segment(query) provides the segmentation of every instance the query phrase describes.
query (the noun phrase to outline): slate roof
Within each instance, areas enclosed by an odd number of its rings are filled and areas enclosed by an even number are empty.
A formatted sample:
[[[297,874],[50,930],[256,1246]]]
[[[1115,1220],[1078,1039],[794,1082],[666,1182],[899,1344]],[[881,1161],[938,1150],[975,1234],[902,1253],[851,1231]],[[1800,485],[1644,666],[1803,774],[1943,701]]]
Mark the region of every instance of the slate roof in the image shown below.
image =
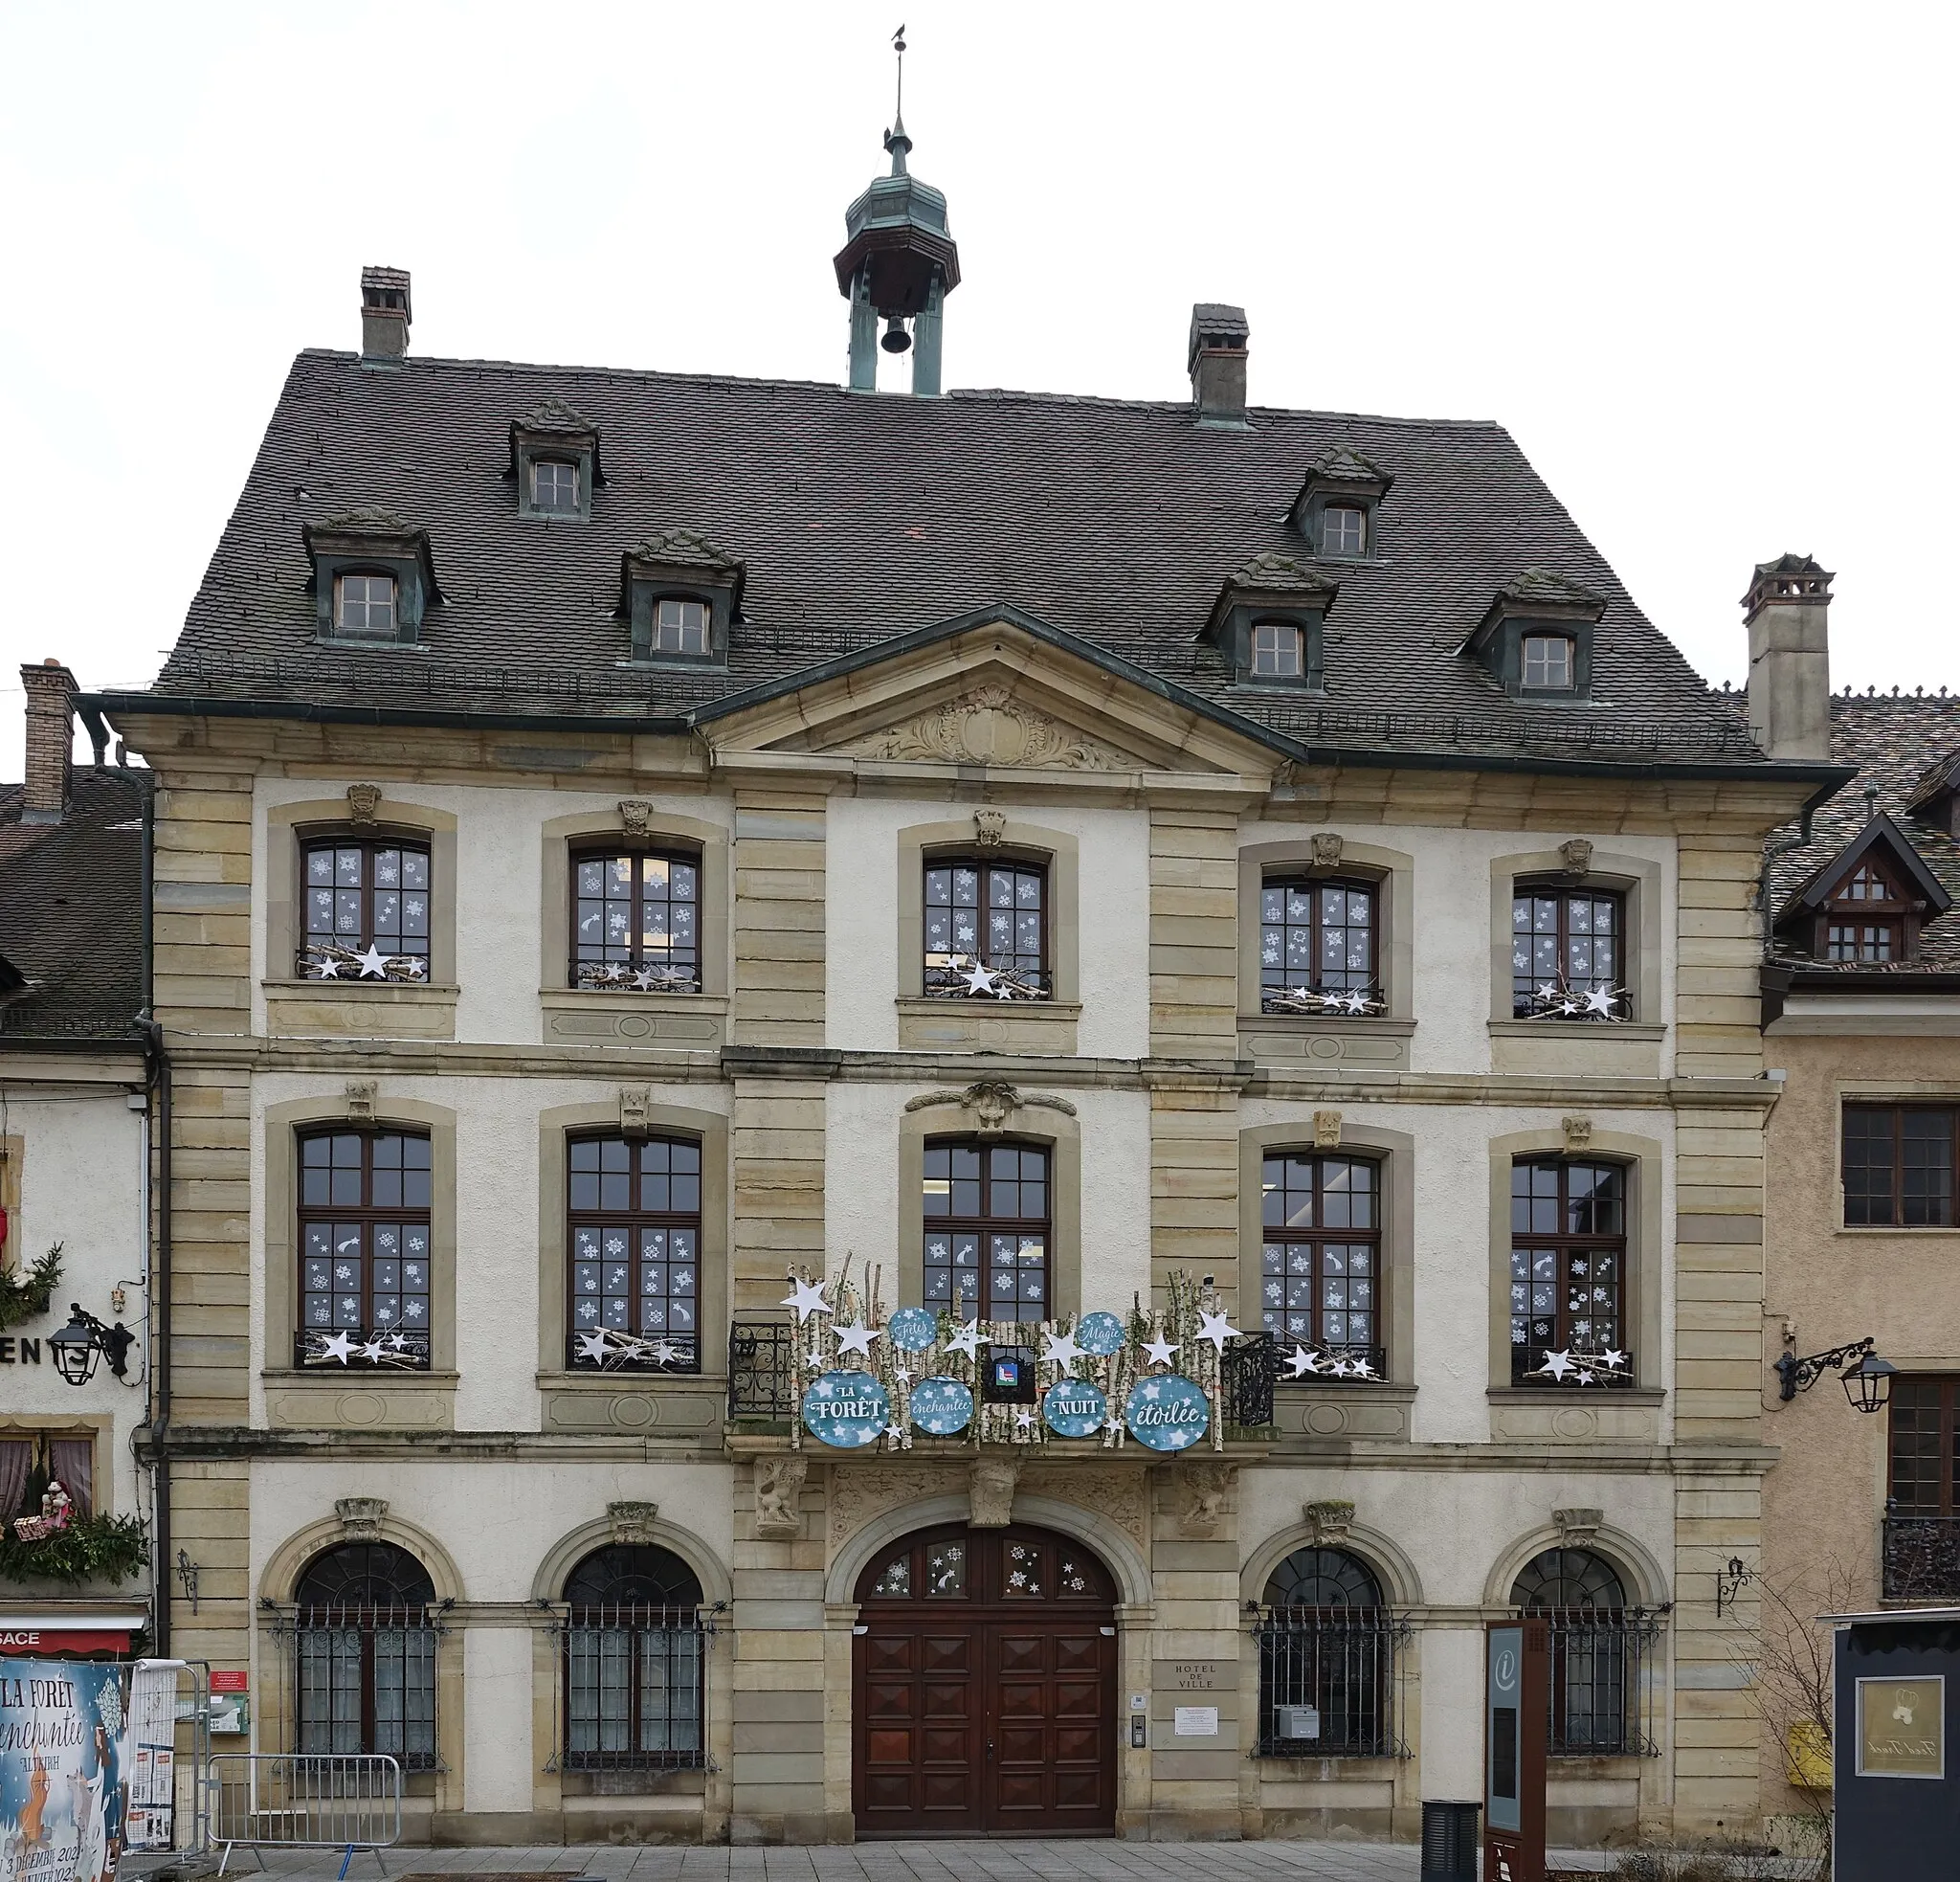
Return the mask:
[[[1811,979],[1813,975],[1898,977],[1960,972],[1960,841],[1908,808],[1931,769],[1960,753],[1960,696],[1886,694],[1837,695],[1831,699],[1832,754],[1835,761],[1857,767],[1858,776],[1814,814],[1813,843],[1771,860],[1769,904],[1778,919],[1812,879],[1835,862],[1858,837],[1874,811],[1885,813],[1906,836],[1916,853],[1955,902],[1955,907],[1925,924],[1913,960],[1885,966],[1821,961],[1795,951],[1788,935],[1774,937],[1771,959]],[[1793,822],[1771,837],[1771,849],[1800,834]]]
[[[0,785],[0,957],[26,984],[17,988],[13,975],[0,974],[0,1045],[14,1047],[39,1042],[70,1044],[107,1040],[134,1040],[133,1022],[144,1004],[142,947],[143,809],[150,773],[135,769],[75,770],[69,813],[59,824],[27,824],[20,819],[23,786]]]
[[[306,350],[295,360],[256,459],[156,688],[165,695],[356,709],[665,720],[931,624],[1006,602],[1286,737],[1338,750],[1628,764],[1762,765],[1748,733],[1650,623],[1501,426],[1253,409],[1248,431],[1198,429],[1188,405],[975,391],[930,399],[857,394],[827,385],[409,357],[399,370],[364,370],[350,353]],[[1393,482],[1380,507],[1376,557],[1322,566],[1340,585],[1326,623],[1325,699],[1238,685],[1201,634],[1224,580],[1258,554],[1310,555],[1286,517],[1309,466],[1343,450],[1361,454]],[[424,620],[424,651],[320,649],[302,526],[376,505],[429,532],[444,595]],[[672,529],[694,531],[746,566],[746,591],[725,672],[627,666],[629,625],[618,613],[621,552]],[[1588,704],[1515,702],[1459,647],[1501,591],[1529,569],[1594,593],[1603,600]],[[608,470],[587,521],[520,519],[509,471],[511,421],[556,398],[598,425]]]

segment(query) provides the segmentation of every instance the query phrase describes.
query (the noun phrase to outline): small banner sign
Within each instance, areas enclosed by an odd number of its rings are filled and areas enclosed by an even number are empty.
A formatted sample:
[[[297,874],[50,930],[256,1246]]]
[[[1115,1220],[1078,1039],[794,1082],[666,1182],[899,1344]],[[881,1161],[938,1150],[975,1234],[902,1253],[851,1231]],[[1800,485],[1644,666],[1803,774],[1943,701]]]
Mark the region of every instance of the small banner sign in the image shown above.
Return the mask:
[[[1091,1382],[1071,1378],[1064,1378],[1049,1387],[1042,1400],[1042,1414],[1045,1422],[1058,1435],[1068,1438],[1088,1438],[1100,1434],[1107,1415],[1107,1400],[1100,1388]]]
[[[890,1402],[883,1386],[868,1373],[854,1370],[823,1373],[806,1391],[802,1402],[802,1422],[809,1432],[821,1443],[836,1448],[861,1448],[875,1444],[884,1432],[890,1414]]]
[[[1133,1386],[1125,1406],[1125,1423],[1131,1435],[1147,1447],[1160,1452],[1179,1452],[1196,1444],[1205,1436],[1211,1419],[1207,1395],[1197,1383],[1182,1375],[1169,1374],[1144,1378]]]

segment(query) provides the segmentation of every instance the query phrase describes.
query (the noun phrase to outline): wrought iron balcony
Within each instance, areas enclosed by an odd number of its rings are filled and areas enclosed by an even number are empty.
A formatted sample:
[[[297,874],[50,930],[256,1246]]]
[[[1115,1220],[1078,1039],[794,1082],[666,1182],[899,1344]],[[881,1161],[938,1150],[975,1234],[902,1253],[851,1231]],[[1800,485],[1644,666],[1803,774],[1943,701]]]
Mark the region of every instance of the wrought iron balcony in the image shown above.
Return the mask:
[[[1270,1426],[1274,1422],[1275,1339],[1269,1332],[1240,1333],[1226,1345],[1220,1355],[1220,1406],[1223,1423],[1228,1429]]]
[[[731,1325],[728,1362],[728,1414],[731,1420],[791,1421],[796,1417],[798,1397],[797,1329],[789,1319],[761,1315],[737,1315]]]
[[[1889,1601],[1953,1601],[1960,1598],[1960,1516],[1910,1515],[1892,1512],[1884,1517],[1882,1539],[1882,1597]]]
[[[1511,1385],[1542,1388],[1592,1389],[1633,1386],[1636,1382],[1635,1359],[1631,1352],[1615,1347],[1593,1353],[1573,1347],[1559,1349],[1548,1347],[1542,1340],[1529,1345],[1514,1344],[1511,1350]]]
[[[431,1365],[431,1341],[428,1330],[390,1329],[345,1328],[302,1330],[294,1335],[294,1362],[297,1369],[313,1370],[327,1368],[354,1370],[428,1370]]]

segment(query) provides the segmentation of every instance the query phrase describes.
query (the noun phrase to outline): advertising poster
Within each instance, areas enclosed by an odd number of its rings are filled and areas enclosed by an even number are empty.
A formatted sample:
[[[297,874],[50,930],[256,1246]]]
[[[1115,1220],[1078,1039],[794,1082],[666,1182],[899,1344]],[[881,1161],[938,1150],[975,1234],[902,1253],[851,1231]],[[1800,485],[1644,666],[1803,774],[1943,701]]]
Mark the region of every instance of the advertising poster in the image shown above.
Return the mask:
[[[0,1874],[10,1882],[104,1882],[114,1874],[122,1845],[125,1774],[122,1769],[127,1742],[127,1668],[118,1665],[0,1659]]]

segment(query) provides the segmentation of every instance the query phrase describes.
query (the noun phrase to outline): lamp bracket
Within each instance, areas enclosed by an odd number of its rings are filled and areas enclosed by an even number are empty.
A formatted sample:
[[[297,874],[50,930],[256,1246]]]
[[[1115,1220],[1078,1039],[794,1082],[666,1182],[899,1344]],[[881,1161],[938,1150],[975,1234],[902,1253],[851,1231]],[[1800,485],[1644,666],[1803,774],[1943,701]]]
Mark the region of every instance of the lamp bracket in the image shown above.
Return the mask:
[[[1848,1364],[1860,1360],[1874,1350],[1875,1336],[1867,1336],[1803,1358],[1786,1351],[1776,1361],[1774,1368],[1780,1379],[1779,1401],[1790,1402],[1799,1391],[1807,1390],[1827,1371],[1840,1371]]]

